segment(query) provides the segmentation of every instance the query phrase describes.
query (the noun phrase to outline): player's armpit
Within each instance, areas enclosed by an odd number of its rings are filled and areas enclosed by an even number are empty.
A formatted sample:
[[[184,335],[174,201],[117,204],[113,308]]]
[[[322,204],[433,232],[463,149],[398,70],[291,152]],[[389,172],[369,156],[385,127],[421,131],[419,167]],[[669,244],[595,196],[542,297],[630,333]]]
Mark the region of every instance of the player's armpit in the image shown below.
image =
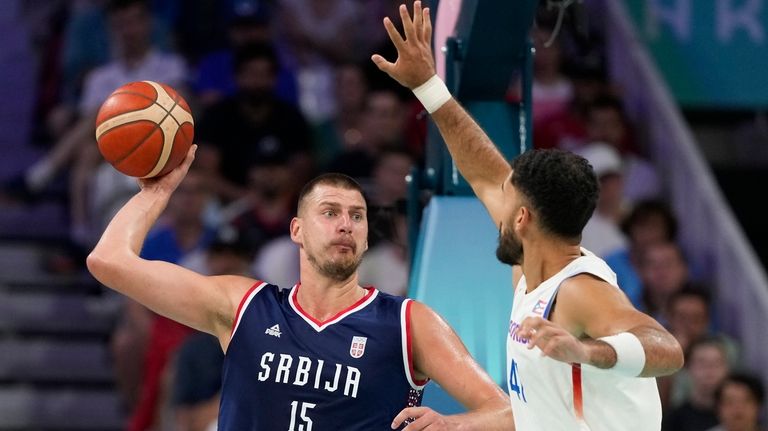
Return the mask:
[[[443,319],[432,310],[423,304],[414,301],[410,316],[412,328],[411,332],[414,363],[414,367],[417,372],[434,380],[450,394],[468,409],[467,413],[450,417],[452,421],[457,421],[466,429],[489,430],[507,430],[514,429],[511,407],[508,397],[501,389],[473,359],[457,335]]]

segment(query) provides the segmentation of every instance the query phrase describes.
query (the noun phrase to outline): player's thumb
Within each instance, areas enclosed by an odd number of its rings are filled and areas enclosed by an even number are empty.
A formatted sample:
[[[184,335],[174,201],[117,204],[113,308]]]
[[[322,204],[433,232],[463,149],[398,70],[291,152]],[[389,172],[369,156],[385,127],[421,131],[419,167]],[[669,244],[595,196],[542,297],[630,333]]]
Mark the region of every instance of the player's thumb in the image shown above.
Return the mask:
[[[371,59],[378,68],[382,71],[389,74],[393,66],[393,63],[389,62],[380,55],[375,54],[371,56]]]

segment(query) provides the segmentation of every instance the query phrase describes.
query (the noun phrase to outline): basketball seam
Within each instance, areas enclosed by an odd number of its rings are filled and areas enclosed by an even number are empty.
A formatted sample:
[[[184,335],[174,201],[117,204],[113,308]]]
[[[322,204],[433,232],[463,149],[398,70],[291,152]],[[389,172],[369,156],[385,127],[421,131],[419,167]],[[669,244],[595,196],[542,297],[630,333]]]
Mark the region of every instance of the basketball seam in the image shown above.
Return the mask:
[[[179,127],[177,133],[180,131],[187,142],[189,139],[181,126],[183,125],[181,124],[185,124],[188,122],[181,123],[177,120],[175,116],[172,116],[172,119],[176,122]],[[174,100],[174,108],[178,102],[181,98],[180,94],[176,94],[176,98],[172,100]],[[183,107],[180,108],[184,109],[186,111]]]
[[[166,114],[160,121],[156,122],[154,128],[143,138],[135,145],[122,157],[112,163],[113,167],[120,163],[126,159],[131,155],[158,129],[162,123],[172,113],[168,110],[166,110]],[[174,100],[174,104],[171,108],[171,110],[176,106],[177,102]],[[160,155],[159,155],[153,166],[154,167],[159,159]],[[139,121],[148,121],[146,120],[136,120]],[[162,154],[162,151],[159,153]]]
[[[160,125],[169,115],[178,125],[178,121],[175,121],[175,118],[171,114],[172,110],[178,105],[178,99],[173,99],[174,103],[168,111],[166,115],[161,121],[157,123],[157,127],[160,127]],[[158,162],[162,156],[163,152],[162,149],[159,153],[157,158],[153,166],[153,170],[156,167]],[[180,128],[181,130],[180,124],[176,132],[177,134]],[[175,139],[170,142],[172,146],[175,140]],[[163,138],[165,143],[165,136],[163,132]],[[164,165],[160,172],[166,167]],[[169,156],[170,158],[170,153]]]
[[[174,103],[170,110],[166,109],[163,105],[159,104],[156,99],[153,99],[141,93],[130,91],[123,91],[111,94],[110,97],[124,94],[133,95],[150,101],[153,103],[146,107],[134,110],[126,111],[121,112],[120,116],[124,113],[135,112],[142,109],[146,109],[153,104],[158,106],[162,109],[167,113],[171,113],[172,109],[178,105],[178,101],[182,98],[179,94],[176,94],[176,98],[172,99]],[[172,117],[177,124],[181,125],[175,117]],[[183,111],[190,112],[188,111],[182,107]]]

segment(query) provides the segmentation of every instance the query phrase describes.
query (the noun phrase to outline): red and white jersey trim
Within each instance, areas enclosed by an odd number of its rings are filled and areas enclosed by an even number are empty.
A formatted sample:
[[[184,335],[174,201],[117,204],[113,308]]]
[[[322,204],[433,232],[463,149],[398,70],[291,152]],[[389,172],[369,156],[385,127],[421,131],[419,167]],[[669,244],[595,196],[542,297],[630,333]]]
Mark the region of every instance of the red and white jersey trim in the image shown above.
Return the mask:
[[[367,293],[365,296],[349,307],[341,311],[329,319],[324,321],[320,321],[311,316],[302,308],[297,299],[297,295],[301,284],[299,283],[293,287],[289,295],[289,302],[294,311],[306,322],[314,329],[319,332],[331,325],[335,324],[343,319],[347,316],[364,308],[374,300],[378,294],[378,290],[372,287],[366,287]]]
[[[258,280],[246,293],[242,299],[238,307],[232,329],[230,337],[230,341],[231,341],[239,325],[245,310],[248,306],[254,296],[262,290],[268,283]]]
[[[416,379],[414,371],[412,356],[412,348],[410,322],[410,307],[412,303],[412,299],[405,299],[401,306],[401,334],[402,354],[405,374],[408,381],[413,389],[420,390],[424,388],[429,381],[429,379],[421,380]]]

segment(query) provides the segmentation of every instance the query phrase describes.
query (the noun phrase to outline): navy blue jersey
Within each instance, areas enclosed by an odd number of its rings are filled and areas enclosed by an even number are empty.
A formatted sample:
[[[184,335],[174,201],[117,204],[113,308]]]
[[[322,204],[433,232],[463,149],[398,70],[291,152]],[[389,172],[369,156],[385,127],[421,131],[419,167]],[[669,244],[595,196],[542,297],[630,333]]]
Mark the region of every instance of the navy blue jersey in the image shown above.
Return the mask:
[[[410,300],[386,294],[369,287],[364,298],[327,321],[319,322],[304,312],[297,300],[298,285],[291,289],[281,290],[276,286],[260,282],[246,294],[238,310],[232,336],[224,362],[219,430],[300,431],[353,430],[389,430],[393,419],[404,408],[420,404],[424,382],[415,381],[410,358],[409,323],[409,308]]]

